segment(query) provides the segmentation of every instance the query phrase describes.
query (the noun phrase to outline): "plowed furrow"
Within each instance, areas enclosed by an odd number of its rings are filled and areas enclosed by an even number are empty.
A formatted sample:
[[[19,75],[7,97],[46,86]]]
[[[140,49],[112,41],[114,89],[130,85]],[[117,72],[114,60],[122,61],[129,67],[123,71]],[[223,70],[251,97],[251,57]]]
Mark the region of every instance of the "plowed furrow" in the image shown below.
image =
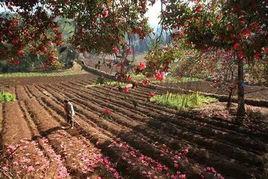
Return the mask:
[[[37,141],[39,148],[44,152],[44,156],[46,156],[49,160],[50,162],[49,166],[51,167],[48,169],[48,176],[46,177],[53,177],[53,175],[54,175],[60,178],[62,178],[60,177],[69,178],[69,173],[68,175],[67,170],[63,163],[62,158],[58,156],[52,147],[49,143],[46,137],[42,137],[37,128],[26,108],[24,100],[20,102],[20,107],[24,114],[24,116],[28,124],[30,131],[32,134],[32,140]]]
[[[4,113],[4,117],[3,132],[2,136],[4,144],[8,145],[12,144],[19,143],[21,139],[31,140],[32,137],[30,132],[29,131],[29,127],[28,129],[27,123],[23,117],[23,114],[19,107],[18,102],[11,102],[13,103],[8,103],[4,104],[3,109]],[[16,128],[21,133],[14,133],[14,131],[12,131],[12,128]]]
[[[91,159],[92,161],[89,161],[91,165],[97,161],[93,161],[94,160],[100,160],[97,168],[94,168],[94,172],[93,174],[92,172],[92,177],[98,178],[96,177],[99,176],[107,178],[113,178],[113,176],[116,178],[121,178],[119,174],[114,168],[114,166],[112,166],[108,159],[103,157],[100,153],[90,142],[86,140],[86,138],[82,136],[79,136],[78,139],[81,140],[84,145],[85,145],[87,149],[92,149],[92,151],[96,157]],[[66,124],[64,119],[65,115],[62,113],[63,109],[63,107],[60,111],[52,110],[56,108],[50,104],[46,98],[42,98],[42,100],[39,98],[37,98],[37,100],[41,106],[43,106],[49,113],[53,118],[54,119],[62,125]],[[73,136],[78,136],[79,134],[79,132],[70,129],[68,130],[67,128],[66,132]],[[86,170],[86,166],[84,166],[84,171]],[[91,169],[92,171],[93,172],[93,169]]]
[[[30,86],[29,89],[31,89],[35,93],[39,94],[35,97],[38,98],[43,95],[45,95],[41,93],[44,91],[44,90],[52,94],[54,91],[52,89],[48,88],[46,88],[46,89],[40,86]],[[50,97],[57,105],[62,106],[63,104],[63,99],[64,99],[67,97],[62,94],[60,95],[53,94],[55,95]],[[95,123],[90,121],[91,120],[87,120],[87,124],[95,128],[98,128],[99,131],[104,134],[110,137],[112,137],[112,134],[109,132],[98,127]],[[57,110],[57,112],[63,116],[65,116],[65,113],[63,109],[61,110]],[[84,118],[86,117],[78,113],[78,114],[75,115],[82,117],[80,118]],[[47,103],[48,106],[52,108],[56,107]],[[48,98],[42,98],[42,100],[46,99]]]
[[[234,151],[227,145],[234,145],[240,147],[241,144],[246,150],[250,145],[253,149],[258,147],[255,146],[260,146],[259,148],[265,145],[258,144],[254,141],[247,139],[243,136],[239,137],[235,135],[231,135],[228,133],[217,129],[213,129],[213,126],[200,125],[199,123],[195,122],[191,123],[191,122],[192,121],[183,119],[183,118],[178,120],[173,118],[174,117],[170,117],[168,121],[166,120],[167,118],[164,112],[164,114],[159,111],[160,115],[158,113],[152,114],[152,111],[157,111],[156,109],[147,109],[146,106],[142,106],[144,107],[137,107],[138,110],[140,110],[150,116],[154,118],[159,118],[159,121],[160,120],[159,116],[165,116],[165,118],[161,120],[165,123],[170,122],[173,124],[185,127],[189,130],[193,130],[199,134],[205,134],[206,137],[215,136],[213,139],[217,140],[221,139],[220,142],[223,141],[223,142],[227,141],[231,141],[235,142],[233,143],[228,142],[225,146],[224,148],[228,148],[229,152],[228,152],[222,151],[225,153],[233,154],[234,157],[242,158],[236,153],[230,152],[230,151]],[[112,101],[113,103],[114,104],[118,106],[120,103],[124,103],[118,107],[116,108],[120,111],[122,107],[129,107],[128,110],[130,110],[132,105],[122,100],[110,99],[102,98],[105,96],[98,95],[97,96],[98,92],[92,92],[90,94],[98,97],[97,99],[103,99],[102,101],[98,100],[97,103],[99,103],[105,106],[105,102],[102,102],[107,100],[111,103]],[[244,157],[243,157],[246,161],[248,157],[248,156]],[[71,87],[69,86],[68,90],[71,90]],[[86,96],[83,97],[88,99],[90,99]],[[77,90],[75,91],[83,91],[81,90],[75,89]],[[94,96],[93,100],[96,101],[94,98],[96,98]],[[87,94],[89,94],[89,93],[87,90]],[[218,146],[221,147],[223,146]],[[254,155],[253,158],[255,157]]]
[[[87,170],[93,172],[93,168],[86,168],[87,166],[87,162],[90,166],[93,165],[98,159],[100,163],[101,162],[98,167],[99,168],[94,168],[94,173],[91,174],[91,177],[96,178],[99,176],[107,178],[111,178],[115,177],[116,178],[120,178],[120,176],[116,170],[113,167],[110,162],[106,158],[101,156],[97,150],[87,141],[85,139],[83,136],[79,136],[79,141],[80,139],[83,144],[85,144],[87,149],[93,149],[92,153],[93,152],[95,156],[95,158],[89,159],[91,160],[85,159],[85,154],[84,152],[82,157],[80,152],[80,158],[81,156],[83,160],[87,160],[84,166],[82,166],[83,171],[85,174]],[[30,91],[42,107],[43,106],[56,121],[61,124],[65,124],[65,120],[58,114],[54,112],[51,108],[51,106],[47,106],[47,104],[42,101],[46,99],[43,97],[40,98],[40,96],[43,96],[41,92],[36,89],[32,86],[28,86],[29,91],[29,93]],[[80,133],[73,133],[73,132],[69,130],[68,133],[69,133],[76,136]],[[73,172],[77,178],[77,173],[80,171],[74,171],[76,172]],[[83,174],[83,175],[79,177],[82,177],[87,175]],[[44,95],[46,96],[47,94],[47,90]],[[59,112],[61,112],[64,110],[62,109],[63,110]],[[63,116],[65,117],[64,113]]]
[[[144,136],[141,137],[131,133],[130,129],[127,128],[119,124],[115,124],[111,122],[104,120],[100,120],[98,115],[94,114],[98,111],[101,112],[101,108],[92,103],[86,104],[86,105],[82,107],[78,106],[77,107],[78,112],[80,112],[89,117],[96,123],[100,125],[101,127],[110,131],[116,136],[119,137],[130,144],[132,146],[140,150],[146,155],[148,155],[157,160],[159,160],[170,167],[173,167],[173,160],[171,160],[171,157],[164,153],[160,153],[162,152],[154,146],[147,142],[146,141]],[[88,111],[84,111],[83,109],[87,109],[87,107],[93,107],[94,113],[92,113]],[[188,168],[190,167],[185,164],[183,166],[183,161],[181,161],[182,168],[183,167]],[[82,101],[77,99],[73,99],[73,101],[77,101],[79,103],[85,103]],[[63,93],[70,98],[71,96],[68,94]]]
[[[16,96],[16,91],[14,86],[6,86],[1,89],[2,90],[5,92],[8,92],[12,94],[15,94]],[[2,87],[2,86],[1,85],[1,87]]]
[[[28,99],[28,96],[23,87],[24,86],[19,85],[15,87],[17,88],[16,89],[17,99],[20,100],[24,100]]]
[[[268,134],[266,134],[261,131],[253,131],[250,129],[246,128],[242,126],[236,125],[227,121],[223,121],[222,119],[211,118],[213,119],[207,118],[205,119],[197,117],[196,115],[193,115],[186,113],[179,112],[179,113],[175,110],[165,107],[151,103],[144,104],[149,107],[149,106],[155,109],[158,109],[167,112],[175,114],[178,116],[181,116],[185,118],[185,117],[190,119],[190,121],[195,120],[199,122],[204,123],[210,124],[221,129],[222,130],[226,130],[227,128],[228,132],[236,133],[235,134],[237,135],[244,134],[253,139],[254,141],[256,138],[266,143],[268,142]],[[122,95],[122,93],[118,91],[118,90],[114,88],[110,89],[109,87],[97,87],[95,88],[100,88],[105,89],[103,88],[109,89],[110,93],[118,95],[116,94]],[[142,100],[141,100],[135,97],[137,96],[136,94],[134,95],[130,93],[126,95],[134,99],[138,102],[142,104],[144,103],[144,99]]]
[[[216,145],[216,148],[215,152],[223,148],[224,150],[219,153],[227,154],[230,153],[231,156],[237,158],[239,160],[243,160],[247,162],[252,163],[256,162],[257,165],[262,165],[262,160],[260,159],[258,159],[258,157],[254,155],[249,153],[245,153],[244,151],[238,149],[238,151],[233,149],[233,147],[229,147],[228,145],[223,146],[216,143],[217,144],[215,145],[215,142],[212,140],[206,140],[205,138],[201,137],[201,138],[196,137],[195,140],[196,141],[200,144],[204,143],[204,141],[206,141],[205,144],[213,144],[212,150],[213,149],[215,148]],[[189,137],[190,136],[186,137],[189,138]]]
[[[13,145],[18,147],[15,151],[14,155],[11,160],[13,169],[16,171],[18,176],[30,177],[35,176],[37,177],[48,176],[54,171],[54,167],[50,165],[45,153],[44,154],[43,148],[39,146],[36,142],[31,141],[33,136],[30,130],[29,125],[24,117],[23,110],[17,102],[14,102],[9,104],[5,104],[5,122],[3,136],[3,144],[7,146],[6,151],[8,152],[11,148],[7,147]],[[33,173],[30,171],[26,172],[28,168],[34,166],[35,172]],[[46,169],[46,171],[43,170]]]
[[[135,95],[136,98],[140,100],[144,100],[144,98],[148,98],[148,94],[151,92],[153,92],[155,91],[147,88],[140,87],[137,89],[132,89],[132,88],[130,89],[131,93]],[[87,87],[90,83],[85,83],[75,82],[71,82],[69,83],[75,86],[83,88]],[[97,85],[92,88],[100,88],[105,87],[110,88],[114,90],[117,90],[118,92],[118,87],[115,85],[111,86],[107,85],[101,85],[99,86]],[[91,88],[93,87],[89,87],[87,88]],[[68,83],[63,83],[66,84]],[[159,90],[158,92],[160,93]]]
[[[234,164],[229,164],[227,165],[226,163],[226,168],[229,168],[230,169],[232,165],[235,166],[233,165],[239,166],[239,164],[232,163]],[[247,170],[245,167],[243,171],[240,171],[240,173],[244,173],[245,170]],[[84,102],[82,101],[77,102],[80,104]],[[86,106],[90,106],[92,105],[85,104],[85,108]],[[97,108],[93,109],[93,110],[97,110],[95,109]],[[199,152],[199,154],[201,153],[203,152]],[[242,168],[242,166],[239,167]],[[222,168],[222,163],[221,165]],[[225,162],[221,162],[223,163]],[[61,89],[62,89],[62,88],[61,87]],[[86,97],[85,96],[85,98],[86,98]],[[200,143],[200,142],[199,141],[199,143]],[[240,163],[240,165],[241,165],[241,164]]]
[[[82,132],[83,132],[85,137],[89,138],[95,145],[103,150],[106,154],[112,158],[114,162],[116,162],[119,167],[125,168],[122,170],[128,173],[129,171],[132,176],[146,177],[148,175],[145,173],[149,173],[151,175],[161,176],[161,173],[159,173],[151,169],[146,165],[141,165],[141,166],[137,168],[139,162],[136,159],[136,157],[134,157],[121,148],[127,145],[125,144],[118,144],[113,141],[114,140],[110,138],[100,134],[98,134],[99,132],[100,131],[95,128],[90,126],[89,125],[78,118],[79,119],[77,119],[80,125],[78,126]],[[59,113],[64,110],[58,108],[57,112]],[[53,105],[54,106],[53,110],[55,110],[55,106],[58,105],[54,103]],[[87,128],[80,128],[81,126],[85,126]],[[135,152],[139,154],[134,154],[143,156],[137,152]],[[114,145],[116,146],[111,147],[109,146]],[[120,159],[120,166],[118,162]],[[42,100],[46,100],[48,99],[44,99]],[[52,106],[50,102],[50,106]],[[96,134],[97,136],[94,135]],[[127,168],[128,170],[125,169]]]
[[[26,93],[27,93],[28,97],[28,98],[32,98],[33,96],[29,91],[27,87],[27,85],[26,85],[24,86],[23,86]]]
[[[25,101],[26,107],[39,131],[42,137],[46,136],[51,144],[54,150],[63,158],[67,168],[71,175],[82,177],[90,176],[92,175],[92,171],[81,157],[87,156],[89,157],[87,160],[93,160],[95,159],[90,157],[93,157],[91,149],[87,148],[83,143],[83,142],[76,137],[71,136],[62,129],[58,122],[50,119],[52,119],[48,112],[46,112],[34,98],[29,101]]]
[[[203,127],[204,130],[198,128],[200,133],[200,130],[202,130],[202,133],[206,134],[209,136],[214,136],[216,132],[217,139],[216,137],[215,140],[220,139],[222,139],[222,141],[230,141],[233,142],[228,144],[237,144],[242,147],[243,147],[247,150],[250,148],[254,152],[259,150],[261,152],[266,152],[266,148],[262,147],[266,145],[261,141],[256,140],[256,138],[253,138],[253,140],[246,135],[244,135],[228,130],[223,129],[225,128],[220,128],[214,125],[213,125],[206,123],[201,122],[196,120],[191,120],[193,119],[177,116],[176,115],[176,119],[173,117],[171,118],[173,123],[178,121],[181,124],[182,119],[186,125],[187,124],[188,127],[195,130],[197,125]],[[146,107],[150,109],[159,113],[164,116],[168,113],[172,114],[176,114],[176,111],[172,111],[165,109],[167,108],[163,108],[157,109],[160,107],[154,107],[156,106],[160,106],[158,105],[151,106],[152,104],[139,101],[139,104],[143,104],[140,107],[139,105],[136,107],[140,109],[138,110],[144,110],[147,108]],[[118,94],[117,96],[113,96],[115,99],[118,98],[117,102],[115,101],[117,103],[124,105],[127,105],[127,103],[123,96],[120,97],[118,96],[123,94]],[[114,92],[110,92],[112,97],[113,93]]]

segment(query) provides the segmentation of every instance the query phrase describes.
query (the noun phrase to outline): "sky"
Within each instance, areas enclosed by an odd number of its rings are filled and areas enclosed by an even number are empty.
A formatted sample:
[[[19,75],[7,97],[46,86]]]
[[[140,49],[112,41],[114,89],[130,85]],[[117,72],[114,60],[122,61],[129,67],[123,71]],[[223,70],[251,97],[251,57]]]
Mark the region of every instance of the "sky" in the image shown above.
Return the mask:
[[[159,16],[160,16],[161,6],[160,0],[157,0],[155,4],[153,6],[149,6],[148,11],[146,14],[146,17],[148,17],[149,23],[151,27],[157,27],[158,24],[160,19]]]

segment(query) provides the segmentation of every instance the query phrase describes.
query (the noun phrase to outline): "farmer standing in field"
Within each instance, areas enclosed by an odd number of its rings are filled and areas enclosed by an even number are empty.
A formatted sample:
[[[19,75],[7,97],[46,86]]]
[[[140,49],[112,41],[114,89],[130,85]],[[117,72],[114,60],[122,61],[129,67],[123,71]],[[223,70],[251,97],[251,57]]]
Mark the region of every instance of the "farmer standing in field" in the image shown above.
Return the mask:
[[[73,128],[74,122],[74,117],[75,113],[73,105],[70,101],[66,100],[64,100],[64,107],[66,114],[66,118],[67,122],[71,127],[72,128]]]

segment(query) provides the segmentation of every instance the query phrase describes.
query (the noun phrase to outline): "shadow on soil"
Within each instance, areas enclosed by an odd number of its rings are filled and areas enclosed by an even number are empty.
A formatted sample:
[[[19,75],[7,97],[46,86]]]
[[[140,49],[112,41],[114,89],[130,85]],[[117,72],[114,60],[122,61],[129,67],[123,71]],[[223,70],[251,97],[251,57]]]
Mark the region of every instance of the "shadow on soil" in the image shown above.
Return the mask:
[[[186,147],[189,148],[188,158],[190,163],[186,162],[185,167],[181,166],[180,171],[186,173],[189,178],[198,178],[198,169],[193,165],[197,163],[201,166],[213,167],[225,177],[244,178],[251,178],[252,175],[262,178],[265,174],[265,161],[263,157],[267,151],[267,144],[265,138],[263,138],[264,133],[252,131],[245,127],[240,127],[230,122],[226,122],[218,119],[211,118],[208,120],[200,118],[199,114],[191,113],[178,113],[173,116],[152,116],[146,123],[131,128],[131,132],[122,132],[116,135],[132,147],[137,149],[145,155],[150,156],[174,170],[174,164],[169,155],[165,155],[161,154],[161,145],[164,144],[174,151],[180,151]]]
[[[46,137],[54,132],[55,132],[59,130],[66,130],[70,128],[64,128],[60,126],[56,126],[58,127],[51,128],[45,131],[40,131],[40,135],[34,136],[33,135],[32,140],[36,140],[41,138]]]

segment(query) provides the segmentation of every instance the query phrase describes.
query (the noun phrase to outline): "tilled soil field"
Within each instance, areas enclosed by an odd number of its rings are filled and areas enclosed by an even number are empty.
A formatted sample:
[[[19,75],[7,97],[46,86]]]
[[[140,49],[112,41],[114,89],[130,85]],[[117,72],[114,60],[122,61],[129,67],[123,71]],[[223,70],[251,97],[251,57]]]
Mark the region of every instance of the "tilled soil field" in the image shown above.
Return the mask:
[[[89,79],[93,77],[93,75],[85,74],[81,74],[77,75],[73,75],[57,76],[39,77],[20,77],[4,78],[0,78],[0,90],[5,87],[19,85],[25,85],[43,83],[52,83],[59,82],[74,81],[84,79]]]
[[[267,131],[255,130],[245,127],[240,127],[232,123],[214,118],[202,118],[197,115],[192,115],[157,105],[148,101],[148,95],[151,90],[147,88],[133,89],[127,94],[118,91],[117,87],[105,86],[87,86],[95,80],[95,75],[85,75],[81,78],[75,77],[65,80],[58,78],[48,81],[39,79],[38,83],[29,82],[24,85],[19,83],[14,86],[10,83],[7,90],[15,93],[18,101],[0,105],[3,120],[2,141],[3,155],[7,156],[2,163],[1,170],[4,174],[12,173],[21,176],[27,176],[35,178],[158,178],[242,178],[267,178],[267,150],[268,136]],[[74,104],[76,113],[76,121],[74,129],[62,127],[66,125],[63,104],[65,98],[71,99]],[[108,117],[104,114],[107,109],[111,110]]]

